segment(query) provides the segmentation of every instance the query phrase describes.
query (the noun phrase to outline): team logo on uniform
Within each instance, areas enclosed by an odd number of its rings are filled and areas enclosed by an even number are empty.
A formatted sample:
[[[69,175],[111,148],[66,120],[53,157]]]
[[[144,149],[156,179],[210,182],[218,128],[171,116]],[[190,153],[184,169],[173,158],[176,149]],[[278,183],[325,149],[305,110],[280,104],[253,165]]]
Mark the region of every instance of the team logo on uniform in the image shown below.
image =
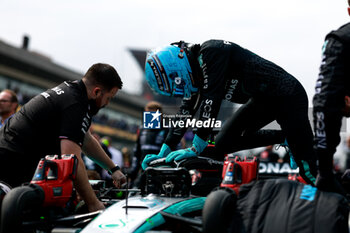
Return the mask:
[[[143,125],[145,129],[160,129],[161,127],[161,114],[163,114],[159,112],[159,110],[155,111],[157,112],[147,112],[147,111],[143,113]]]

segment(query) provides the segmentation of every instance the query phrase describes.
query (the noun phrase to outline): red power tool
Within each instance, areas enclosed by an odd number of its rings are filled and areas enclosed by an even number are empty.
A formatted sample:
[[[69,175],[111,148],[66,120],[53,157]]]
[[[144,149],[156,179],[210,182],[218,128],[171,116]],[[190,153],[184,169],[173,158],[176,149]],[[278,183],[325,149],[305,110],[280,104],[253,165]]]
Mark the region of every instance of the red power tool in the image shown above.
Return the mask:
[[[237,156],[228,155],[225,160],[223,169],[222,174],[222,182],[220,187],[226,187],[234,190],[238,196],[239,189],[242,184],[250,183],[252,181],[257,179],[259,166],[259,161],[257,157],[249,158],[245,158],[242,160]]]
[[[70,155],[62,155],[61,158],[57,155],[48,155],[40,160],[31,183],[39,185],[43,189],[45,196],[43,206],[54,206],[65,207],[67,203],[71,198],[73,193],[73,181],[76,177],[76,173],[78,162],[77,157],[72,154]]]

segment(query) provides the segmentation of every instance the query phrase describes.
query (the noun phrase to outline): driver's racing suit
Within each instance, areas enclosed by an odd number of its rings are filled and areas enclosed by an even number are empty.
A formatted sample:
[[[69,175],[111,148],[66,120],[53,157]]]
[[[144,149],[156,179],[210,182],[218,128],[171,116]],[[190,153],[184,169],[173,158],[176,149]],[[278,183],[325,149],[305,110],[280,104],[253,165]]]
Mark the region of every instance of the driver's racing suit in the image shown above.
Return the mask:
[[[313,99],[314,129],[315,131],[315,147],[319,163],[320,175],[324,177],[332,176],[333,162],[333,156],[340,141],[340,132],[343,114],[342,109],[344,108],[345,96],[350,96],[350,22],[337,30],[329,33],[326,37],[323,48],[322,61],[319,76],[316,85],[316,93]]]
[[[305,91],[301,84],[291,75],[275,64],[231,42],[220,40],[210,40],[203,43],[198,51],[193,51],[195,57],[198,61],[202,72],[200,93],[192,95],[190,99],[184,99],[179,111],[179,115],[193,115],[199,109],[199,120],[204,120],[216,118],[218,114],[222,100],[243,104],[226,123],[216,138],[216,147],[220,156],[224,154],[244,149],[281,143],[286,139],[300,169],[300,173],[307,182],[313,183],[316,172],[315,158],[313,152],[313,134],[308,118],[308,99]],[[175,128],[170,130],[165,142],[173,150],[186,130],[185,128]],[[263,127],[274,120],[278,122],[282,130],[259,130]],[[205,141],[211,132],[211,128],[198,128],[197,135]]]

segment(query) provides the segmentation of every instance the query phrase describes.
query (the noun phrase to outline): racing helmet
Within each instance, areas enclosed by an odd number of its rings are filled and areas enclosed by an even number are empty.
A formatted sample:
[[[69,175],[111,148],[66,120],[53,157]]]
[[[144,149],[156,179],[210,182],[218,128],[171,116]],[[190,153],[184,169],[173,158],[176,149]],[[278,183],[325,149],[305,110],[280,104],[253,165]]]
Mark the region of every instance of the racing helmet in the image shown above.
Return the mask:
[[[167,96],[183,97],[188,98],[194,93],[198,91],[198,88],[194,86],[194,81],[191,68],[186,51],[186,43],[182,41],[178,42],[180,43],[176,43],[153,50],[148,53],[146,58],[145,71],[146,79],[149,85],[156,93]]]

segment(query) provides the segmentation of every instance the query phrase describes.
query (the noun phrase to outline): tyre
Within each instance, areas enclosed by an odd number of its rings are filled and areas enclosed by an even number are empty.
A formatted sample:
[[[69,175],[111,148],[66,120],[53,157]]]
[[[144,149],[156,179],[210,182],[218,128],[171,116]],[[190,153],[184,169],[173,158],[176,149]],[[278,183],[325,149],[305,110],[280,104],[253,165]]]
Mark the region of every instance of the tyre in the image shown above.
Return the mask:
[[[0,181],[0,210],[1,212],[1,208],[2,202],[5,196],[12,188],[11,186],[6,183],[2,181]]]
[[[236,205],[237,197],[234,191],[229,189],[219,189],[212,192],[208,195],[204,205],[202,214],[203,226],[203,233],[222,232],[239,232],[232,228],[232,224],[235,220],[236,212]],[[240,226],[235,225],[234,228],[238,227]]]
[[[42,204],[44,200],[44,192],[40,186],[31,184],[32,185],[17,187],[8,192],[4,198],[2,203],[1,212],[0,233],[21,232],[26,232],[22,227],[22,222],[24,215],[29,213],[33,210],[38,210]]]

